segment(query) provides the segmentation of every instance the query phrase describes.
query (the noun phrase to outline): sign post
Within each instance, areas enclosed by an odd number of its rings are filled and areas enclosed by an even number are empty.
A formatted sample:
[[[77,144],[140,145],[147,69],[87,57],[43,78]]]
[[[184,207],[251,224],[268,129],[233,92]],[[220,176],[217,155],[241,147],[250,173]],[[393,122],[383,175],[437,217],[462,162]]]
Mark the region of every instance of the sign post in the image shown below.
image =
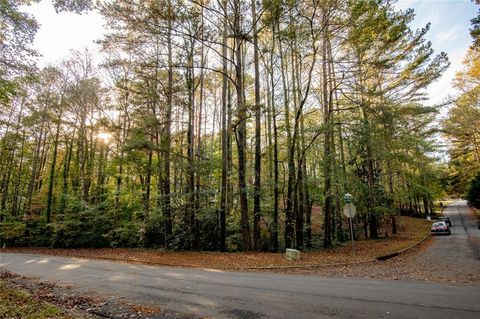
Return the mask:
[[[352,195],[348,193],[347,192],[344,196],[345,205],[343,211],[344,209],[344,215],[349,218],[350,232],[352,244],[352,249],[354,257],[356,257],[354,245],[353,224],[353,217],[354,217],[356,213],[356,209],[355,205],[352,204]]]

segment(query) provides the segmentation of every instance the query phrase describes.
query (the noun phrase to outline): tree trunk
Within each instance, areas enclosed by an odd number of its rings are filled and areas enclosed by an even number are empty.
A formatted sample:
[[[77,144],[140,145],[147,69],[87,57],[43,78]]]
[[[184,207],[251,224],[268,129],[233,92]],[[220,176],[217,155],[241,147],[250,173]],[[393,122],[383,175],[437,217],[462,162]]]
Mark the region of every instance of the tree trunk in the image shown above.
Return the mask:
[[[45,116],[42,120],[40,131],[38,135],[33,158],[32,169],[27,191],[27,199],[25,205],[24,212],[26,215],[26,221],[32,212],[32,199],[35,189],[37,182],[38,171],[40,170],[41,163],[41,147],[44,133],[45,125]]]
[[[322,69],[323,73],[322,90],[324,113],[324,124],[325,128],[324,139],[324,152],[323,156],[324,166],[324,199],[325,197],[324,206],[324,240],[323,244],[324,248],[331,248],[333,244],[332,239],[332,219],[334,208],[334,203],[332,179],[333,154],[332,145],[333,123],[332,123],[328,87],[328,82],[329,76],[327,73],[327,40],[328,35],[327,30],[329,29],[325,27],[322,44]]]
[[[261,113],[260,90],[260,78],[259,63],[258,42],[256,8],[256,0],[252,0],[251,4],[253,25],[254,65],[254,76],[255,98],[255,107],[254,105],[255,113],[255,172],[254,195],[254,238],[254,249],[258,251],[261,249],[261,231],[260,227],[261,211],[260,205],[261,193]]]
[[[277,116],[275,104],[275,94],[274,71],[274,63],[275,39],[275,29],[276,31],[275,22],[272,25],[272,49],[270,57],[270,69],[271,101],[272,122],[273,128],[273,167],[274,175],[273,190],[274,194],[273,211],[273,234],[272,243],[274,252],[279,252],[279,225],[278,221],[279,217],[279,171],[278,148],[278,137],[277,124],[276,120]]]
[[[18,208],[21,207],[21,202],[19,202],[20,198],[21,198],[20,194],[22,174],[23,166],[24,162],[25,144],[26,136],[26,132],[24,129],[22,135],[22,140],[20,150],[20,157],[19,161],[17,174],[13,193],[12,204],[12,216],[17,216],[18,214]]]
[[[223,74],[222,81],[222,108],[221,117],[222,125],[221,132],[222,162],[221,191],[220,218],[220,240],[219,247],[222,252],[226,251],[226,216],[229,212],[228,199],[228,166],[229,168],[228,159],[228,153],[229,129],[227,126],[227,108],[228,80],[227,76],[228,70],[227,44],[228,28],[228,22],[226,13],[223,19],[222,54],[222,70]],[[223,0],[223,8],[224,12],[227,12],[227,0]]]
[[[147,166],[146,170],[144,191],[143,202],[143,208],[142,221],[144,225],[141,227],[145,227],[145,224],[149,216],[150,212],[150,202],[151,186],[152,164],[153,152],[150,148],[147,151]]]
[[[282,46],[282,41],[279,39],[279,52],[281,63],[281,70],[284,100],[285,124],[285,128],[287,135],[287,141],[286,146],[288,154],[288,171],[287,192],[285,208],[285,248],[292,248],[294,244],[294,230],[293,211],[293,183],[295,171],[294,170],[294,164],[292,154],[292,139],[290,125],[290,120],[289,99],[286,74],[286,63]]]
[[[70,174],[70,168],[72,157],[73,151],[73,136],[69,143],[68,136],[65,136],[65,148],[66,146],[62,175],[62,189],[59,208],[58,213],[63,214],[67,204],[68,184],[68,178]],[[75,129],[72,135],[72,136],[76,135],[75,134]]]
[[[242,234],[242,249],[246,251],[250,250],[250,231],[248,211],[246,176],[246,131],[247,109],[245,104],[244,97],[242,49],[242,30],[240,21],[242,14],[240,6],[242,1],[236,0],[234,2],[234,13],[235,55],[236,63],[235,67],[236,75],[237,114],[236,136],[238,153],[238,182],[240,197],[240,207]]]
[[[167,39],[168,70],[167,89],[167,98],[165,118],[166,123],[162,148],[164,164],[164,174],[162,183],[163,187],[163,194],[164,198],[163,205],[163,210],[165,222],[165,245],[167,248],[171,240],[172,234],[171,200],[170,195],[170,164],[171,142],[171,124],[173,101],[173,83],[172,36],[173,18],[172,1],[168,0]]]
[[[51,222],[51,218],[53,202],[53,192],[55,173],[55,169],[57,158],[58,143],[59,139],[60,128],[62,116],[62,111],[57,120],[58,121],[55,134],[53,150],[52,155],[52,160],[50,168],[49,181],[47,199],[46,222],[49,223]]]

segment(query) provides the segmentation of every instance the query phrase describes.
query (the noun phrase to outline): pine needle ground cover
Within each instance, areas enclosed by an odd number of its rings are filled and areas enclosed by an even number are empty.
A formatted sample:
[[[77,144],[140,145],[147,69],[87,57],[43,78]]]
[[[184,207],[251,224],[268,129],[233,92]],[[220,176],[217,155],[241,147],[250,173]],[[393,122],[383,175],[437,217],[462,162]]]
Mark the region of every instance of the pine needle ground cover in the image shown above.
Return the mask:
[[[394,253],[410,247],[427,236],[430,231],[430,222],[423,220],[409,217],[397,216],[398,233],[379,240],[371,240],[355,241],[356,256],[352,252],[351,241],[340,244],[333,249],[307,252],[302,252],[300,260],[289,261],[284,258],[284,254],[280,253],[249,252],[245,253],[195,252],[177,252],[158,250],[116,248],[96,249],[61,249],[39,248],[7,248],[2,252],[11,252],[34,253],[69,257],[90,258],[168,266],[207,268],[233,270],[251,270],[269,268],[278,268],[326,266],[336,264],[344,264],[369,261],[376,257]]]

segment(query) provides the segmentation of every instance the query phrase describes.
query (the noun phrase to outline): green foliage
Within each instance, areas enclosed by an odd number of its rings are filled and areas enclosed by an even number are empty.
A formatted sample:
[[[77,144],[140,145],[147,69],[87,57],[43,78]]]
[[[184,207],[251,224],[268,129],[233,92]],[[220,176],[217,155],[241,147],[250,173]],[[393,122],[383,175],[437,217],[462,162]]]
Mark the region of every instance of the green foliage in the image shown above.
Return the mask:
[[[480,48],[480,9],[478,9],[478,12],[476,17],[475,17],[471,20],[472,28],[471,30],[470,28],[470,33],[473,39],[473,47]],[[480,5],[480,0],[473,0],[471,1],[475,1],[477,5]]]
[[[92,9],[93,5],[93,0],[53,0],[53,4],[57,12],[68,11],[72,12],[79,13],[79,14],[87,12]]]
[[[466,197],[469,204],[470,205],[478,209],[480,209],[480,174],[478,174],[471,182],[467,192],[467,197]]]
[[[17,85],[12,81],[8,81],[4,79],[0,78],[0,105],[5,104],[6,104],[18,93],[17,89]]]
[[[372,208],[372,212],[378,215],[389,215],[395,212],[391,209],[391,208],[383,206],[377,206]]]
[[[24,240],[25,234],[26,226],[24,222],[16,222],[18,221],[11,222],[7,222],[3,221],[0,226],[0,245],[13,246],[19,245],[21,246]]]
[[[105,239],[111,247],[138,247],[140,243],[139,240],[140,225],[138,223],[130,222],[128,223],[123,223],[122,225],[118,225],[114,228],[104,235]]]
[[[70,248],[83,247],[104,247],[108,246],[108,242],[106,236],[110,231],[112,226],[111,217],[103,212],[100,205],[92,205],[84,202],[75,197],[69,197],[65,211],[59,217],[54,225],[52,236],[52,245],[56,247]]]
[[[148,216],[145,221],[144,225],[139,229],[138,237],[140,242],[143,246],[150,247],[163,247],[165,244],[165,234],[164,227],[165,223],[164,216],[158,212],[160,210],[153,210]]]
[[[34,65],[30,59],[37,56],[37,52],[31,48],[38,25],[34,18],[25,13],[22,13],[19,9],[19,5],[28,4],[39,1],[9,1],[0,1],[0,19],[1,23],[0,36],[0,106],[5,105],[15,96],[19,93],[16,81],[19,77],[26,76],[34,70]]]
[[[263,7],[266,8],[265,13],[263,16],[264,23],[267,25],[271,25],[273,23],[277,23],[284,12],[285,8],[285,1],[283,0],[263,0]]]
[[[228,251],[233,252],[241,251],[242,244],[242,240],[240,222],[240,217],[238,213],[238,212],[233,211],[227,223],[229,226],[227,229],[227,234],[226,239],[227,243]]]
[[[449,152],[450,157],[449,170],[450,186],[455,193],[460,195],[465,193],[469,183],[480,171],[480,146],[478,142],[479,138],[480,116],[480,86],[479,82],[480,78],[480,49],[470,49],[464,60],[464,69],[458,73],[455,82],[455,86],[462,92],[455,101],[455,103],[449,111],[448,116],[443,123],[444,134],[451,145]]]

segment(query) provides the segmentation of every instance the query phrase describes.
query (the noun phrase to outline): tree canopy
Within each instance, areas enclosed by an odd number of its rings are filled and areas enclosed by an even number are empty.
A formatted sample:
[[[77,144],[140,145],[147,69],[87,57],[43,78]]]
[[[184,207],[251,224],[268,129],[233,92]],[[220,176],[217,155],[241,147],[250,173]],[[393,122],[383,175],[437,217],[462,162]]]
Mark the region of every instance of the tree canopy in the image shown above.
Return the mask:
[[[450,158],[449,177],[452,188],[456,194],[461,195],[467,194],[471,182],[473,188],[476,183],[474,179],[480,171],[480,59],[480,46],[478,40],[479,32],[479,17],[472,20],[472,27],[471,32],[474,42],[465,56],[463,63],[463,70],[457,73],[454,84],[458,91],[460,92],[449,112],[447,117],[444,122],[445,136],[451,144],[449,152]]]
[[[18,12],[18,1],[1,2],[6,13],[13,12],[19,22],[9,22],[13,28],[3,32],[12,53],[4,56],[15,58],[2,76],[2,108],[0,114],[0,216],[2,240],[9,244],[69,247],[138,246],[178,249],[278,251],[290,247],[301,249],[328,248],[346,239],[350,232],[342,214],[344,193],[352,193],[359,213],[355,220],[355,238],[379,238],[390,224],[394,233],[396,214],[431,214],[433,201],[441,187],[435,164],[435,144],[433,123],[439,107],[422,105],[427,86],[438,78],[450,64],[445,53],[436,54],[425,36],[430,26],[415,31],[409,26],[414,17],[413,10],[396,10],[389,1],[279,1],[275,0],[193,1],[172,0],[140,1],[102,1],[97,8],[105,18],[110,32],[101,42],[105,60],[96,66],[88,52],[76,53],[59,65],[36,71],[26,67],[35,55],[30,45],[37,26],[33,19]],[[91,1],[56,1],[57,9],[81,12],[92,7]],[[21,80],[24,75],[34,75],[34,81]],[[468,74],[463,85],[471,86]]]

